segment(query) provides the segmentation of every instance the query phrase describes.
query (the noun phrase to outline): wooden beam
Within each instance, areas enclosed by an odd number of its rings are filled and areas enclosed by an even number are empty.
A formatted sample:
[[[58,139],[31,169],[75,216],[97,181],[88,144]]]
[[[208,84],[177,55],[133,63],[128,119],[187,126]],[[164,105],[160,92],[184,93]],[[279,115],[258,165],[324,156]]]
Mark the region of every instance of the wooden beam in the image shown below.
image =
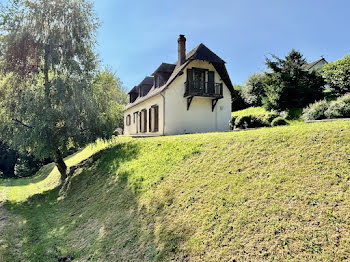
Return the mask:
[[[213,99],[212,102],[212,112],[213,112],[217,103],[219,99]]]
[[[191,96],[187,98],[187,112],[189,110],[191,103],[193,99],[193,96]]]

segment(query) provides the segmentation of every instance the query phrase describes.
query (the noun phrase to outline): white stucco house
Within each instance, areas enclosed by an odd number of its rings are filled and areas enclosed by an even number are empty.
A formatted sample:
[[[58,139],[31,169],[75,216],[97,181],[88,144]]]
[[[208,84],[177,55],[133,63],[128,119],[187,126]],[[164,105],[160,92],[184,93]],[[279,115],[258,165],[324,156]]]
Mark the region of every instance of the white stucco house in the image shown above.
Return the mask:
[[[175,64],[163,63],[154,71],[151,77],[146,77],[141,83],[133,88],[129,93],[129,101],[124,110],[124,135],[137,136],[175,135],[179,134],[209,132],[230,130],[231,108],[231,97],[233,90],[233,86],[225,66],[225,62],[210,50],[203,44],[197,45],[193,50],[186,54],[186,39],[184,35],[180,35],[178,41],[178,60]]]

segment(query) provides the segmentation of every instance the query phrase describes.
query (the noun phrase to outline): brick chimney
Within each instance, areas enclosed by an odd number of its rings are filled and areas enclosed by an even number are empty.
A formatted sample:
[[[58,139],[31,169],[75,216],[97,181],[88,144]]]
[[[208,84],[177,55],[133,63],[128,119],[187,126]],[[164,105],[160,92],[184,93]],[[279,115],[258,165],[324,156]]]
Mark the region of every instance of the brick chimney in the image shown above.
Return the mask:
[[[185,62],[186,56],[186,39],[184,35],[180,34],[178,40],[178,61],[179,65],[181,65]]]

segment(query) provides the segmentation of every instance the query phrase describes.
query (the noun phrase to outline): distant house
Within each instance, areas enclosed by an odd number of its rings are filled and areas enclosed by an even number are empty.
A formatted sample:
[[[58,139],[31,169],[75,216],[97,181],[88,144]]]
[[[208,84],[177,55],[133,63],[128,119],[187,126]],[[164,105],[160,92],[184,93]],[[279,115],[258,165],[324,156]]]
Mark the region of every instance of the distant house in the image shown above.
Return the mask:
[[[318,71],[322,69],[325,64],[329,64],[328,63],[325,59],[325,58],[322,57],[322,58],[311,63],[305,65],[304,68],[309,71]]]
[[[178,60],[175,64],[163,63],[153,72],[152,76],[148,76],[138,85],[133,88],[129,93],[129,101],[124,110],[124,135],[141,136],[168,135],[191,133],[221,131],[225,131],[230,129],[231,109],[231,95],[233,91],[233,86],[225,66],[225,62],[202,43],[186,54],[186,38],[181,34],[178,39]]]

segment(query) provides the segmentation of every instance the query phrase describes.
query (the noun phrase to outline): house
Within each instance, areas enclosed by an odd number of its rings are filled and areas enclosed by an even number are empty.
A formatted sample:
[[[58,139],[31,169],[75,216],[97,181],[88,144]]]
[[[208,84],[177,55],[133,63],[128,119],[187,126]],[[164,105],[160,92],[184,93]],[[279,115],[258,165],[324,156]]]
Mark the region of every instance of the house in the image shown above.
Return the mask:
[[[128,93],[129,97],[129,101],[124,110],[124,134],[132,136],[151,136],[222,131],[230,130],[231,108],[231,97],[233,90],[233,86],[225,66],[225,62],[202,43],[186,54],[186,39],[184,35],[180,35],[178,39],[178,60],[175,64],[163,63],[155,70],[151,76],[146,77],[140,84],[136,86]]]
[[[321,59],[319,59],[311,63],[304,65],[304,69],[308,70],[309,71],[317,71],[322,70],[323,66],[329,63],[324,59],[326,58],[321,57]]]

